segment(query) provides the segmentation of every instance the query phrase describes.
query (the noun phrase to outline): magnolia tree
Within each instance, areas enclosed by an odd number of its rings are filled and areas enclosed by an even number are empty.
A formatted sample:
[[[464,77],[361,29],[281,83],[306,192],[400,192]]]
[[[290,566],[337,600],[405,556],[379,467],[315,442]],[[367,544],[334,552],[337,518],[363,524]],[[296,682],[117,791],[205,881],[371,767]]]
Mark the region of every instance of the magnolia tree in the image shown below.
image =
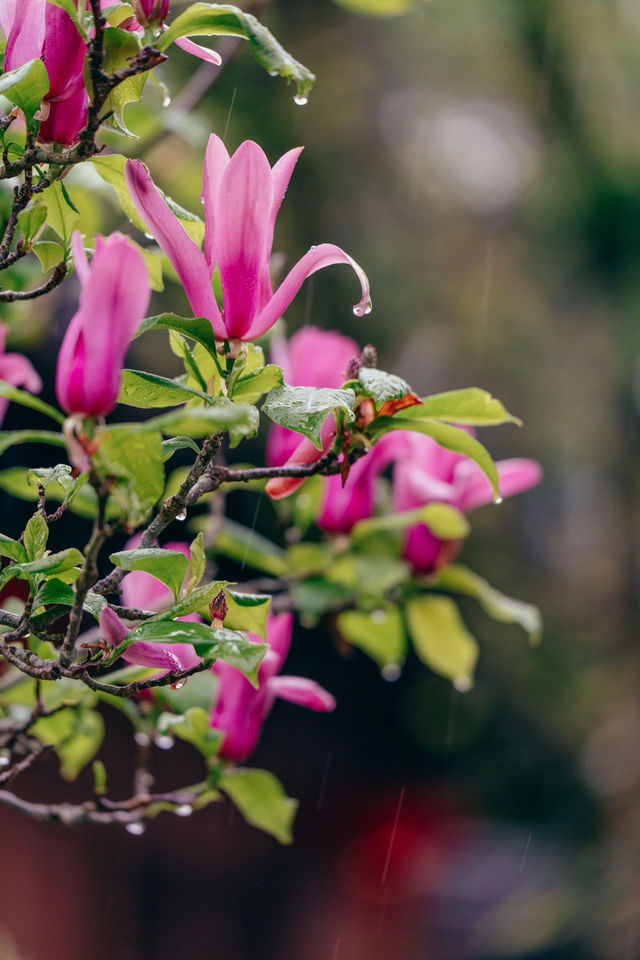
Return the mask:
[[[278,322],[307,278],[322,267],[346,265],[360,288],[354,313],[363,318],[372,310],[367,274],[351,256],[330,242],[311,247],[273,290],[270,267],[275,221],[302,148],[293,148],[273,164],[256,142],[246,141],[230,156],[221,137],[212,132],[203,159],[201,211],[187,212],[161,192],[144,163],[104,149],[103,128],[119,131],[126,145],[125,105],[140,100],[152,72],[167,59],[172,43],[212,63],[219,55],[189,39],[201,35],[242,37],[262,67],[296,84],[295,101],[304,103],[314,78],[255,18],[232,6],[195,3],[171,20],[168,0],[0,0],[0,22],[5,38],[0,125],[3,161],[0,173],[10,199],[0,246],[3,303],[45,297],[75,271],[80,300],[59,347],[55,389],[60,410],[38,399],[42,381],[27,357],[4,351],[0,357],[1,415],[9,402],[27,407],[28,429],[0,432],[0,451],[19,446],[27,465],[1,472],[2,488],[34,506],[26,527],[1,534],[0,803],[40,819],[122,825],[134,834],[162,810],[182,816],[227,796],[251,823],[287,842],[296,805],[271,773],[247,765],[276,697],[321,712],[335,709],[334,697],[311,679],[283,673],[294,630],[325,621],[340,638],[373,658],[385,679],[397,678],[411,646],[422,662],[461,691],[471,688],[478,647],[459,614],[456,596],[472,597],[496,620],[519,623],[534,641],[541,629],[536,608],[506,597],[457,560],[474,509],[533,486],[541,474],[534,461],[517,459],[494,463],[474,428],[517,421],[492,395],[476,387],[419,398],[402,378],[378,368],[375,350],[338,333],[305,326],[287,341]],[[109,184],[144,246],[119,232],[105,237],[80,232],[71,171],[83,164]],[[31,802],[13,791],[20,775],[51,749],[59,756],[61,776],[70,780],[93,761],[93,788],[83,803]],[[131,797],[111,797],[107,770],[97,757],[112,710],[125,713],[140,753]],[[170,747],[179,736],[203,756],[202,782],[156,793],[149,769],[154,749]],[[263,491],[274,503],[283,533],[277,544],[225,517],[225,493],[242,488]],[[123,366],[131,340],[153,330],[167,331],[167,345],[185,367],[175,379]],[[149,316],[150,284],[159,289],[163,269],[184,287],[184,313]],[[266,464],[253,465],[242,459],[242,442],[260,432],[266,429]],[[41,280],[16,290],[15,268],[26,257],[40,266]],[[247,567],[253,579],[237,583],[238,570]],[[59,524],[68,513],[85,519]],[[118,423],[107,421],[119,403]]]

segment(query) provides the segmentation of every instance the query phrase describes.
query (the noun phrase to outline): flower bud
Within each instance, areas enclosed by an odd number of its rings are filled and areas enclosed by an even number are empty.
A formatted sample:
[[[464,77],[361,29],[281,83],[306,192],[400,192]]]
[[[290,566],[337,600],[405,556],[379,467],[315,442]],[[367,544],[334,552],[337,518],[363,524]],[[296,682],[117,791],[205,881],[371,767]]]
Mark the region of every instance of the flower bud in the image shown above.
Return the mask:
[[[228,606],[224,590],[221,590],[212,600],[209,605],[209,610],[214,628],[222,625],[228,613]]]
[[[136,19],[142,26],[151,25],[159,25],[163,23],[168,16],[170,0],[132,0],[133,7]]]

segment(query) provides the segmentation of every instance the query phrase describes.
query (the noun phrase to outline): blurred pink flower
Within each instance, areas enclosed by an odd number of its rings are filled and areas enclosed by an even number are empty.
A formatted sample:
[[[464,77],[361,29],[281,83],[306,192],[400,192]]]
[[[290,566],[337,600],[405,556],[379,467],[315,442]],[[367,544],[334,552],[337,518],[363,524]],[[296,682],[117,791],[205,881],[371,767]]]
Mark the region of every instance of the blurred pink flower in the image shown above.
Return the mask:
[[[277,615],[269,614],[267,622],[267,641],[270,648],[258,670],[259,688],[255,689],[242,673],[234,667],[218,660],[212,668],[219,681],[218,695],[211,717],[211,726],[224,733],[224,739],[219,754],[222,758],[233,761],[242,761],[252,753],[260,735],[261,729],[277,697],[317,711],[332,711],[336,706],[334,697],[311,679],[293,676],[278,676],[289,650],[293,625],[293,616],[287,612]],[[261,642],[259,636],[249,635],[257,642]]]
[[[23,387],[31,393],[39,393],[42,388],[42,381],[29,360],[23,355],[16,353],[5,353],[5,346],[7,331],[7,327],[0,323],[0,380],[17,387]],[[8,399],[0,396],[0,426],[3,420],[9,403]]]
[[[125,236],[115,233],[105,239],[97,235],[95,252],[89,266],[79,233],[75,233],[72,241],[75,265],[81,285],[79,308],[69,324],[59,352],[56,376],[56,391],[59,403],[69,413],[104,416],[116,406],[126,350],[147,310],[150,297],[148,274],[142,255]]]
[[[369,287],[365,272],[343,251],[332,243],[312,247],[292,269],[274,294],[272,290],[269,270],[275,220],[301,149],[293,149],[283,156],[272,169],[262,149],[252,141],[244,141],[231,158],[219,136],[211,135],[205,157],[202,194],[205,216],[204,253],[187,234],[154,185],[147,169],[139,160],[129,160],[126,166],[127,187],[138,210],[154,237],[177,271],[195,315],[208,317],[217,338],[244,341],[255,339],[267,332],[286,310],[307,277],[323,267],[343,263],[352,266],[361,283],[362,299],[353,309],[359,316],[370,310]],[[220,274],[223,297],[223,311],[219,308],[211,285],[216,267]]]
[[[325,331],[313,326],[307,326],[295,333],[288,342],[281,337],[272,342],[271,359],[283,369],[285,382],[292,386],[311,386],[337,388],[344,382],[347,367],[350,360],[359,355],[359,348],[355,341],[335,331]],[[275,424],[270,427],[267,443],[267,462],[273,466],[305,464],[317,461],[330,448],[335,432],[335,419],[331,415],[324,424],[321,432],[323,447],[321,452],[306,438],[302,439],[299,434]],[[266,489],[269,496],[278,499],[291,495],[305,480],[292,478],[278,478],[268,482]]]
[[[53,142],[66,145],[75,142],[87,119],[88,94],[85,87],[83,70],[86,46],[67,12],[46,0],[0,0],[0,25],[6,37],[5,71],[15,70],[33,58],[42,58],[50,81],[49,91],[43,101],[42,118],[38,138],[42,142]]]

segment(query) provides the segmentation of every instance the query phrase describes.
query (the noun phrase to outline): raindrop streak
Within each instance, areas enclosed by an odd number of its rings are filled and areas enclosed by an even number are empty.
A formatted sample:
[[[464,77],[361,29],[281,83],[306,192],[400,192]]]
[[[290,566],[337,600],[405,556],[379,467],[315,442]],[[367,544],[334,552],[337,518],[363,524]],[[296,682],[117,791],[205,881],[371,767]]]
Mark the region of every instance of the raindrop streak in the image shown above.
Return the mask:
[[[524,869],[526,859],[529,849],[533,833],[533,831],[530,831],[525,847],[521,861],[520,866],[519,873],[522,874]]]
[[[257,521],[264,494],[264,489],[260,494],[258,499],[250,529],[250,533],[248,538],[244,556],[240,570],[244,570],[251,546],[254,531]]]
[[[549,112],[552,77],[556,55],[558,34],[554,17],[550,16],[547,22],[542,55],[542,65],[536,101],[537,111],[545,117]]]
[[[311,319],[311,312],[313,297],[315,276],[312,276],[309,280],[307,286],[304,313],[304,326],[309,326]]]
[[[319,812],[323,804],[325,795],[328,776],[333,754],[333,751],[328,751],[323,771],[317,805],[317,812]]]
[[[493,284],[494,264],[494,242],[491,237],[486,243],[481,304],[481,311],[478,320],[475,350],[475,359],[477,368],[483,359],[486,340]]]
[[[335,943],[334,950],[332,956],[332,960],[338,960],[342,939],[341,937],[337,937]]]
[[[382,885],[386,884],[391,858],[393,846],[394,844],[398,825],[401,809],[405,793],[405,786],[401,790],[393,824],[390,840],[385,863],[381,880]]]
[[[297,94],[293,99],[295,104],[301,106],[305,106],[308,102],[308,97],[303,95]]]
[[[227,118],[222,139],[224,144],[225,143],[229,125],[232,113],[234,106],[237,93],[237,87],[235,87],[233,93]]]
[[[144,833],[146,828],[144,824],[138,821],[127,824],[124,829],[129,833],[134,836],[140,836]]]

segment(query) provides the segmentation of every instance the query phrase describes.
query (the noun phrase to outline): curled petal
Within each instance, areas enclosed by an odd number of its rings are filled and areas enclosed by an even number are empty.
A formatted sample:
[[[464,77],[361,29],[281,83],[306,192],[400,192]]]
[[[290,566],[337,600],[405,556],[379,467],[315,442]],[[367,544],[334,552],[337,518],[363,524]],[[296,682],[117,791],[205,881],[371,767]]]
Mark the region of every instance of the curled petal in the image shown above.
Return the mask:
[[[458,508],[466,512],[493,501],[493,493],[487,479],[476,464],[466,460],[456,468],[454,483],[459,492],[456,503]],[[528,490],[539,483],[542,478],[542,469],[536,461],[523,458],[513,458],[497,462],[500,493],[503,498]]]
[[[323,451],[318,451],[314,444],[307,438],[302,439],[293,453],[283,465],[289,467],[313,464],[325,454],[330,448],[332,444],[334,429],[323,440]],[[265,488],[268,495],[273,499],[281,499],[291,495],[304,483],[304,478],[282,477],[270,479],[267,483]]]
[[[349,264],[355,272],[361,284],[362,298],[353,308],[356,315],[361,316],[370,311],[371,305],[369,282],[364,271],[351,257],[338,247],[332,244],[323,244],[311,248],[291,270],[278,289],[248,330],[243,335],[243,339],[254,339],[266,333],[284,313],[301,287],[305,279],[320,269],[336,264]]]
[[[178,219],[169,208],[157,190],[146,167],[140,161],[128,160],[125,169],[125,177],[128,190],[137,209],[161,248],[171,262],[178,274],[195,315],[207,317],[211,321],[216,337],[223,339],[227,336],[225,327],[213,293],[206,261],[198,246],[188,235]]]
[[[210,275],[212,275],[215,267],[215,243],[216,203],[222,175],[230,159],[228,152],[222,140],[213,133],[208,140],[203,169],[203,178],[201,198],[204,207],[205,219],[205,229],[204,252]]]
[[[110,607],[104,606],[100,613],[99,620],[99,624],[104,640],[112,647],[117,647],[127,635],[130,631]]]
[[[138,641],[131,644],[122,654],[123,659],[132,664],[167,670],[183,670],[182,661],[172,652],[163,646],[142,641]]]
[[[173,42],[186,52],[202,60],[218,66],[222,64],[222,59],[216,51],[198,44],[187,38],[183,37]]]
[[[289,151],[278,160],[272,169],[272,197],[271,208],[265,241],[266,255],[264,259],[261,279],[260,310],[267,304],[272,295],[272,290],[270,274],[270,257],[273,241],[275,222],[296,164],[304,147],[298,147]]]
[[[278,676],[271,679],[269,683],[272,692],[276,697],[318,712],[330,712],[334,710],[337,702],[333,696],[316,682],[307,678],[295,676]]]

